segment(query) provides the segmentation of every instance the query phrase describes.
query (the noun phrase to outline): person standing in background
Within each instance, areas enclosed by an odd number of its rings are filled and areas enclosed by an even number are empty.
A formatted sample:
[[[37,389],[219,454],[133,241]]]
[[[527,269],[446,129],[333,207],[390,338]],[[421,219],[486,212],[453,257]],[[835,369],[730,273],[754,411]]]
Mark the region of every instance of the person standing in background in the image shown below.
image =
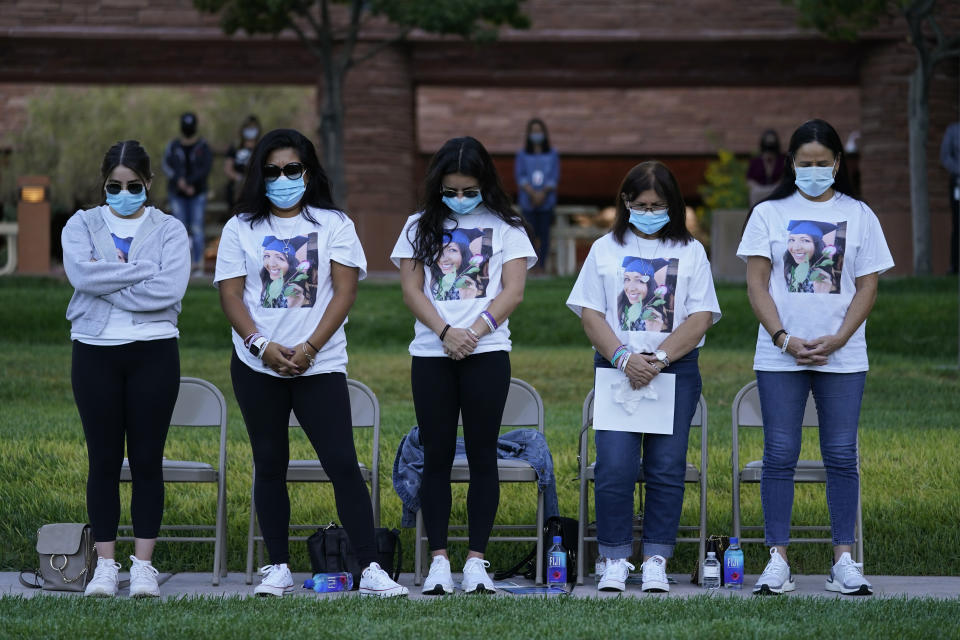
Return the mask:
[[[173,215],[183,223],[190,237],[192,261],[192,276],[197,277],[203,275],[203,263],[205,243],[204,214],[206,199],[207,181],[212,165],[212,153],[206,141],[197,134],[198,125],[196,114],[187,111],[180,118],[181,136],[171,141],[164,150],[163,169],[168,178],[168,195]]]
[[[545,271],[550,249],[550,232],[557,200],[557,189],[560,171],[558,154],[550,144],[548,132],[545,124],[540,118],[534,118],[527,123],[525,145],[517,154],[515,160],[515,178],[518,189],[518,203],[524,216],[533,228],[540,271]]]
[[[228,217],[233,215],[233,210],[236,200],[236,195],[240,188],[246,172],[246,168],[260,135],[261,128],[258,118],[254,115],[249,115],[244,120],[239,129],[239,141],[234,147],[233,143],[227,150],[224,165],[224,172],[229,180],[226,189],[226,199],[228,207]]]
[[[749,193],[749,202],[751,207],[771,194],[778,184],[784,172],[785,162],[785,157],[781,150],[779,138],[775,130],[769,129],[763,132],[760,141],[760,154],[752,159],[748,167],[747,178]]]
[[[960,242],[960,204],[960,122],[954,122],[947,127],[941,144],[940,153],[941,164],[950,173],[949,186],[949,197],[952,219],[952,227],[950,239],[950,274],[958,274],[958,242]]]

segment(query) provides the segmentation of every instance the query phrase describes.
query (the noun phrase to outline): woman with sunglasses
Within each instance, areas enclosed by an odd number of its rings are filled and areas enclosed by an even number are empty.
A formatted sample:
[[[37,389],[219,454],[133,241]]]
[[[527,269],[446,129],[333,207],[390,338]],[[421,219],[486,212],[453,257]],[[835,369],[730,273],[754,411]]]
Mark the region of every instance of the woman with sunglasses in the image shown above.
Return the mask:
[[[334,205],[327,176],[320,164],[313,143],[294,129],[277,129],[263,136],[253,151],[234,215],[225,226],[219,247],[215,277],[223,311],[233,327],[232,382],[251,443],[255,468],[254,494],[257,516],[271,563],[260,570],[263,579],[255,589],[256,595],[281,596],[294,590],[288,547],[290,504],[285,480],[289,461],[288,420],[292,409],[334,486],[338,514],[364,570],[359,587],[362,594],[385,596],[406,595],[407,589],[392,581],[375,561],[374,524],[370,495],[360,472],[353,437],[349,394],[346,382],[347,357],[344,324],[356,296],[358,281],[366,275],[366,260],[352,221]],[[274,304],[274,296],[265,296],[262,271],[273,271],[283,286],[284,305]],[[310,297],[298,296],[293,284],[301,291],[314,291]]]
[[[158,572],[150,563],[162,519],[164,498],[162,459],[166,434],[178,394],[180,373],[177,321],[190,272],[190,245],[183,224],[146,203],[152,177],[149,155],[136,140],[119,142],[108,150],[101,164],[104,198],[101,206],[76,212],[66,223],[61,236],[65,272],[75,291],[67,310],[73,344],[72,385],[86,440],[88,455],[87,506],[98,557],[95,573],[84,595],[110,597],[118,593],[120,563],[115,560],[116,535],[120,516],[119,481],[125,446],[132,478],[131,512],[135,541],[130,570],[130,597],[159,597]]]
[[[675,386],[672,434],[660,434],[613,430],[596,430],[595,498],[599,552],[606,562],[597,589],[624,592],[631,564],[629,560],[633,548],[634,494],[642,462],[644,482],[641,582],[641,591],[664,592],[670,589],[666,571],[667,561],[673,554],[682,508],[689,429],[702,391],[698,355],[706,331],[721,317],[706,251],[685,227],[686,209],[678,183],[666,166],[653,160],[633,167],[622,181],[615,204],[616,216],[612,231],[593,244],[566,304],[580,317],[585,333],[595,348],[593,368],[618,368],[635,390],[646,386],[661,373],[672,374]],[[621,300],[629,303],[624,319]]]
[[[762,416],[764,440],[761,492],[765,537],[771,556],[752,591],[759,595],[781,594],[796,589],[787,557],[794,493],[794,475],[801,447],[802,420],[808,396],[813,394],[819,419],[819,439],[826,476],[826,495],[832,530],[833,558],[825,589],[847,595],[872,595],[872,586],[863,573],[863,565],[852,558],[860,485],[857,432],[868,364],[865,324],[876,299],[880,273],[895,266],[875,212],[855,196],[839,135],[829,123],[815,118],[802,124],[791,136],[784,175],[770,197],[754,206],[745,223],[737,255],[747,263],[747,293],[759,323],[754,362]]]
[[[424,184],[420,211],[408,218],[390,257],[400,269],[404,301],[416,318],[414,339],[410,345],[413,400],[425,454],[421,497],[422,513],[433,559],[422,593],[436,596],[454,592],[447,546],[447,534],[451,503],[450,474],[455,452],[458,418],[462,415],[470,478],[467,501],[469,524],[469,549],[463,569],[462,589],[466,592],[494,592],[484,555],[498,506],[499,494],[496,444],[510,381],[510,334],[507,320],[522,299],[527,271],[537,260],[522,218],[513,211],[488,152],[474,137],[449,139],[431,160]],[[448,294],[473,255],[469,245],[478,238],[483,238],[476,246],[490,246],[487,284],[473,297]],[[437,279],[451,286],[437,286]]]

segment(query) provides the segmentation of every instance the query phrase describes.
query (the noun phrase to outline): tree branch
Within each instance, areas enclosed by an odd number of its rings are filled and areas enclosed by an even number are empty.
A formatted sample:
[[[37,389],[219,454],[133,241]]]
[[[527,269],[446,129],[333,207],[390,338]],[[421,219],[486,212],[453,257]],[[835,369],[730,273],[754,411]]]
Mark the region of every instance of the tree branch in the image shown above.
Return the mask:
[[[321,48],[325,55],[329,55],[330,50],[332,47],[331,29],[329,19],[327,4],[327,0],[322,0],[321,7],[321,12],[323,16],[322,22],[318,23],[316,19],[309,9],[302,14],[307,20],[316,34]]]
[[[338,66],[341,74],[345,74],[349,68],[353,65],[352,59],[359,33],[361,17],[363,14],[364,0],[353,0],[352,4],[348,29],[346,32],[340,64]]]
[[[348,68],[362,63],[374,57],[382,51],[387,48],[405,40],[406,36],[414,29],[411,27],[405,27],[400,34],[388,40],[383,41],[378,44],[359,57],[349,61]]]
[[[318,59],[323,60],[325,56],[325,53],[322,47],[317,45],[315,41],[309,38],[299,26],[293,20],[289,21],[289,25],[312,54],[316,56]]]

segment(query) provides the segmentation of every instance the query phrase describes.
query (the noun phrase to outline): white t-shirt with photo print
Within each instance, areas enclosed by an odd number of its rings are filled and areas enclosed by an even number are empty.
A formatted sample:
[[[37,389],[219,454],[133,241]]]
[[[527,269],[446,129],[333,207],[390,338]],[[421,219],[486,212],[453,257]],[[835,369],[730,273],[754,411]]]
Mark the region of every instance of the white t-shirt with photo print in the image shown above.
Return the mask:
[[[840,193],[826,202],[812,202],[797,192],[785,199],[762,202],[753,209],[736,254],[745,262],[751,255],[770,259],[772,266],[769,288],[783,327],[791,335],[806,339],[835,334],[841,325],[856,291],[855,278],[888,270],[894,263],[877,217],[865,203]],[[794,357],[776,347],[762,324],[758,330],[754,369],[762,371],[785,371],[810,370],[839,373],[868,371],[864,321],[843,347],[830,355],[826,365],[797,365]]]
[[[316,223],[311,222],[301,215],[291,218],[270,217],[253,225],[237,216],[232,217],[224,227],[219,245],[214,283],[237,277],[245,277],[243,300],[259,332],[273,342],[290,347],[304,342],[316,328],[333,296],[331,260],[345,266],[358,268],[360,280],[366,277],[366,259],[353,223],[345,214],[336,211],[308,208]],[[345,320],[325,344],[321,345],[313,364],[303,375],[337,372],[346,373],[347,356],[346,349]],[[255,371],[280,377],[242,345],[244,338],[234,330],[232,336],[236,353],[245,364]]]
[[[528,270],[536,263],[536,254],[524,228],[512,227],[481,205],[471,213],[464,215],[453,214],[444,226],[451,230],[451,240],[434,267],[425,265],[424,293],[447,324],[459,328],[471,326],[479,315],[502,290],[502,264],[514,259],[525,258]],[[438,335],[417,319],[415,325],[415,336],[409,347],[410,355],[424,357],[447,357]],[[391,254],[391,261],[400,268],[400,260],[414,257],[413,240],[421,213],[416,213],[408,218]],[[504,320],[494,332],[482,336],[474,352],[511,351],[509,320]]]
[[[686,244],[668,240],[642,238],[628,230],[623,246],[618,243],[611,232],[595,240],[565,304],[580,317],[584,308],[602,313],[620,341],[635,353],[654,351],[690,315],[697,312],[711,312],[713,324],[720,319],[721,315],[708,258],[701,243],[693,239]],[[705,344],[702,337],[696,347]]]

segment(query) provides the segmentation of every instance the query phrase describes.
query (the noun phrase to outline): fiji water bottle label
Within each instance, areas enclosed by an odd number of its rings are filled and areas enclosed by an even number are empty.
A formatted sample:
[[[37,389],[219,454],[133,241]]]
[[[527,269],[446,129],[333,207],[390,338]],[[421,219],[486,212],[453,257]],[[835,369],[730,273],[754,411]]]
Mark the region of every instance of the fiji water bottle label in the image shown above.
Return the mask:
[[[742,554],[726,554],[724,565],[724,582],[729,585],[732,584],[742,584],[743,580],[743,558]]]
[[[547,579],[548,583],[560,583],[564,584],[567,582],[566,565],[566,554],[561,552],[552,552],[548,554],[548,562]]]

